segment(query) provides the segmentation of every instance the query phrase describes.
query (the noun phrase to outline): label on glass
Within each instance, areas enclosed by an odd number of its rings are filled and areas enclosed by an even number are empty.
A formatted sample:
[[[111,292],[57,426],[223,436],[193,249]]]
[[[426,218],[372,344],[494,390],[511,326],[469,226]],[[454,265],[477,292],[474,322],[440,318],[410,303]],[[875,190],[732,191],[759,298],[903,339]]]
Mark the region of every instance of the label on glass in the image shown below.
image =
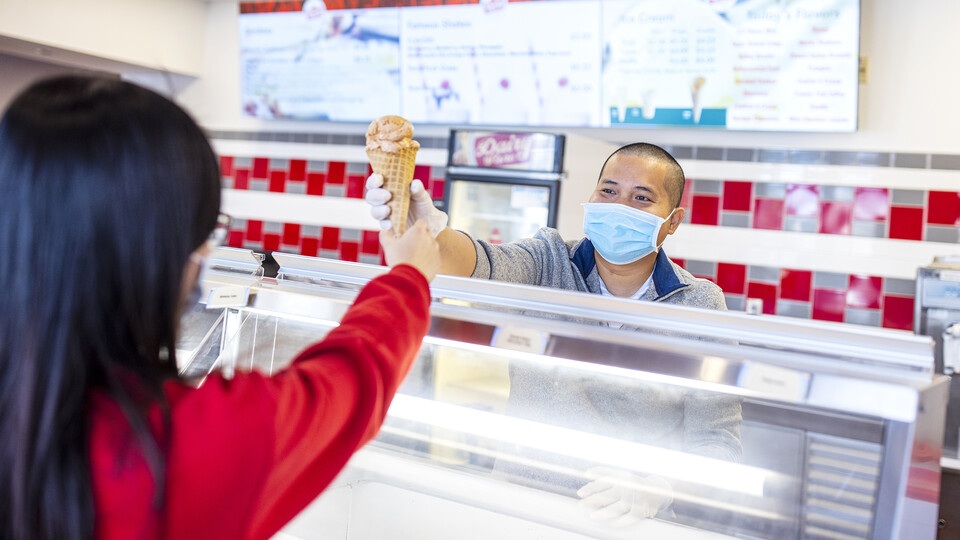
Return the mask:
[[[510,326],[506,326],[497,328],[494,333],[491,345],[498,348],[536,354],[543,354],[549,339],[549,334],[533,329]]]
[[[207,302],[207,309],[219,309],[231,307],[245,307],[248,303],[250,291],[249,287],[235,286],[222,286],[211,289]]]
[[[746,362],[741,369],[737,384],[743,388],[756,391],[764,394],[773,395],[795,401],[801,401],[806,397],[810,381],[810,374],[805,372],[757,363]]]

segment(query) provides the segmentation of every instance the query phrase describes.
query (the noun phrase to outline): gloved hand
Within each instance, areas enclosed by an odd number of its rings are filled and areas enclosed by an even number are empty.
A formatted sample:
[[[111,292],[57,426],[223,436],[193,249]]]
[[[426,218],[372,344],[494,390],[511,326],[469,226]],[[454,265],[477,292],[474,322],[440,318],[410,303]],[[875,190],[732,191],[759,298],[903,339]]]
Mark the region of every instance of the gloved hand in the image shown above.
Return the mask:
[[[411,198],[409,207],[407,228],[411,228],[416,221],[423,220],[426,224],[431,234],[435,237],[447,226],[448,215],[434,206],[432,198],[426,191],[421,181],[414,179],[410,186]],[[387,203],[391,197],[391,193],[382,187],[383,183],[383,176],[374,172],[366,179],[366,191],[364,199],[371,207],[371,216],[380,222],[381,229],[386,230],[392,227],[390,219],[390,209]]]
[[[588,470],[586,474],[592,481],[580,488],[577,493],[580,498],[579,506],[588,512],[591,519],[608,522],[616,526],[626,526],[654,516],[673,502],[673,489],[666,480],[658,476],[640,476],[626,471],[604,467],[595,467]]]

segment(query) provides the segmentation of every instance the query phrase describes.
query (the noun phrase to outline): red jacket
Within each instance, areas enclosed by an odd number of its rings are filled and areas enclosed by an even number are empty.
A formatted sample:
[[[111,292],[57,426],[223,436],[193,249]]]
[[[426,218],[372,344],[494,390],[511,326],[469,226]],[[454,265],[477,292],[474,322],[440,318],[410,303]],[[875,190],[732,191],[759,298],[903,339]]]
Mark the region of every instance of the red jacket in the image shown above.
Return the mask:
[[[412,364],[428,327],[430,297],[427,281],[413,267],[401,266],[367,284],[339,325],[326,338],[303,351],[287,369],[271,377],[255,373],[237,374],[231,381],[212,375],[197,389],[175,381],[165,385],[172,425],[167,460],[165,505],[158,514],[152,508],[154,482],[129,425],[116,403],[100,392],[91,397],[90,459],[96,520],[95,537],[100,539],[269,538],[319,495],[344,466],[353,453],[377,434],[394,394]],[[150,413],[154,427],[160,425],[158,409]]]

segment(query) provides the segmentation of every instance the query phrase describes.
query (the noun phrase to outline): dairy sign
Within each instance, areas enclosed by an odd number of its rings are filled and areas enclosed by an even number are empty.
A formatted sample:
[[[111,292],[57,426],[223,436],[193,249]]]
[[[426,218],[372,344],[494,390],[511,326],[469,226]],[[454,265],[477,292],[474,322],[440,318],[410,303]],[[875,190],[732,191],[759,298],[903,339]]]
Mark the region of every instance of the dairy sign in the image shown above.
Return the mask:
[[[561,135],[542,133],[470,131],[455,131],[451,136],[451,147],[450,164],[460,166],[554,172],[560,170],[564,137]]]

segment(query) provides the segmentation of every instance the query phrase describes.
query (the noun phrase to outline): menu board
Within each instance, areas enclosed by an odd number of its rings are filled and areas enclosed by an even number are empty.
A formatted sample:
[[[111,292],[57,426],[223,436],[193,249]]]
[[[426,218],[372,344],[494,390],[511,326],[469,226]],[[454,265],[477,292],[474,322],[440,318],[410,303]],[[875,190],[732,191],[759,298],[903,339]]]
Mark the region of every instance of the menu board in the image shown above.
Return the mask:
[[[583,0],[521,1],[407,0],[364,1],[352,0],[308,0],[301,2],[241,2],[240,41],[244,113],[256,117],[365,122],[384,114],[401,114],[415,123],[487,126],[684,126],[742,130],[840,132],[856,130],[858,77],[859,0]]]

